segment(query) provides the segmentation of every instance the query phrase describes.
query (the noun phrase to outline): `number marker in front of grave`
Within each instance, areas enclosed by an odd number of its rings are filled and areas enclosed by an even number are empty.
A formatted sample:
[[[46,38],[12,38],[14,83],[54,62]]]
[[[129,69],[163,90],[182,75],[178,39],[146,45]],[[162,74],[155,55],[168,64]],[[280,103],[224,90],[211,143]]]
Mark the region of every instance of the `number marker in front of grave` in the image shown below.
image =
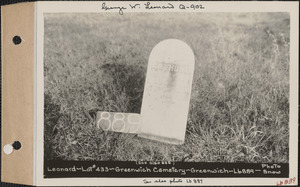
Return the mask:
[[[102,129],[106,131],[110,131],[126,133],[138,133],[139,127],[140,129],[141,119],[140,114],[131,113],[127,113],[109,112],[108,112],[101,111],[97,112],[97,117],[96,121],[97,123],[97,127]]]

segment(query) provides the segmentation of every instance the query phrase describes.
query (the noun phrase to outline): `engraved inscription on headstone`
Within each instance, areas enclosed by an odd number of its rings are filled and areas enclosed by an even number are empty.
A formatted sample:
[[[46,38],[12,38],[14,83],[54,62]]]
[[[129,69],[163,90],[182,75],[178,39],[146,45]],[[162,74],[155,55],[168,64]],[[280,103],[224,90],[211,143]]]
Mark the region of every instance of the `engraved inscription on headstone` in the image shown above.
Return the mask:
[[[153,49],[150,55],[148,64],[146,80],[141,111],[142,122],[139,136],[146,138],[173,144],[183,144],[184,142],[189,106],[195,61],[192,49],[185,42],[175,39],[168,39],[157,44]]]
[[[126,133],[138,133],[138,131],[140,127],[141,121],[140,117],[141,118],[139,114],[131,113],[126,113],[108,112],[101,111],[97,112],[97,127],[102,129],[106,131],[110,131]]]

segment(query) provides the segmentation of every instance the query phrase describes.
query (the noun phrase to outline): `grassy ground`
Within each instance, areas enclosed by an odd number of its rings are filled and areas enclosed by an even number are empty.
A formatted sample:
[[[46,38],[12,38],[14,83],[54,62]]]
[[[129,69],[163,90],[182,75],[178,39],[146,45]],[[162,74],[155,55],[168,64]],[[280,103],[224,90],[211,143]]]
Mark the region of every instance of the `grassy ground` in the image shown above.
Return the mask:
[[[185,13],[167,14],[136,14],[126,13],[122,16],[115,14],[45,14],[45,51],[44,55],[45,95],[45,159],[86,160],[155,160],[178,161],[216,162],[288,162],[289,110],[289,15],[284,13],[267,13],[227,14],[221,13],[189,14]],[[105,132],[95,127],[93,111],[140,112],[147,62],[151,50],[158,42],[169,38],[184,40],[194,51],[196,60],[192,94],[186,132],[185,144],[180,146],[163,144],[139,138],[135,135]]]

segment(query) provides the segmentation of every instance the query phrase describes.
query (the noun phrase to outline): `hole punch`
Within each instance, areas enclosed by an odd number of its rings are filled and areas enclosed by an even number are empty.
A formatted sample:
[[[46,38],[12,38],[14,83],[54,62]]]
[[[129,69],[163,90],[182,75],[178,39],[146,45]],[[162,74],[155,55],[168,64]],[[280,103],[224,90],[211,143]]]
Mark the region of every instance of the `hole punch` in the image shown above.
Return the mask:
[[[21,147],[21,143],[19,141],[15,141],[12,145],[12,146],[15,150],[19,150]]]
[[[19,45],[22,41],[22,38],[19,36],[14,36],[13,38],[13,42],[15,45]]]
[[[12,153],[14,149],[12,145],[10,144],[6,144],[3,148],[4,153],[8,155]]]

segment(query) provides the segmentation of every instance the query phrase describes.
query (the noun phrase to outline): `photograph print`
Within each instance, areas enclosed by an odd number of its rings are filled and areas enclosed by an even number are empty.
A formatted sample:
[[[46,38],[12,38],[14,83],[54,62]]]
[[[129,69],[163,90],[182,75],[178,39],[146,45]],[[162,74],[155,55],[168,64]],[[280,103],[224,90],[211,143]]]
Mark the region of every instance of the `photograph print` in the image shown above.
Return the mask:
[[[270,163],[289,164],[289,106],[290,24],[290,14],[285,12],[213,13],[165,12],[157,13],[146,12],[136,13],[127,12],[122,15],[115,13],[44,13],[44,152],[45,170],[47,161],[56,161],[60,163],[71,161],[75,163],[83,161],[115,163],[120,162],[197,163],[217,163],[221,164]],[[165,57],[169,50],[184,46],[193,52],[183,58],[192,58],[194,62],[182,61],[180,66],[165,62],[157,66],[151,66],[154,53],[162,44],[158,54]],[[111,121],[128,118],[137,121],[147,135],[141,136],[138,131],[124,131],[125,124]],[[165,81],[169,75],[178,80],[171,83],[161,84],[157,91],[146,93],[148,81]],[[141,124],[143,106],[147,107],[145,97],[151,97],[154,106],[158,102],[160,107],[147,109],[145,115],[152,116],[146,125]],[[183,93],[187,93],[187,109],[178,109],[176,97],[181,97],[180,87]],[[159,123],[161,118],[176,119],[182,115],[185,120],[180,128],[172,123]],[[155,98],[160,89],[167,89],[165,98]],[[189,89],[179,82],[187,77],[191,78]],[[164,105],[164,100],[173,99],[177,108]],[[179,56],[175,54],[165,58],[171,62]],[[177,142],[176,133],[183,134],[183,138]],[[164,41],[173,44],[166,47],[162,46]],[[153,70],[165,72],[156,74],[149,72]],[[107,119],[106,123],[98,119]],[[185,62],[190,68],[185,69]],[[152,132],[159,132],[157,137]],[[193,62],[193,67],[187,64]],[[177,88],[172,91],[172,86]]]

